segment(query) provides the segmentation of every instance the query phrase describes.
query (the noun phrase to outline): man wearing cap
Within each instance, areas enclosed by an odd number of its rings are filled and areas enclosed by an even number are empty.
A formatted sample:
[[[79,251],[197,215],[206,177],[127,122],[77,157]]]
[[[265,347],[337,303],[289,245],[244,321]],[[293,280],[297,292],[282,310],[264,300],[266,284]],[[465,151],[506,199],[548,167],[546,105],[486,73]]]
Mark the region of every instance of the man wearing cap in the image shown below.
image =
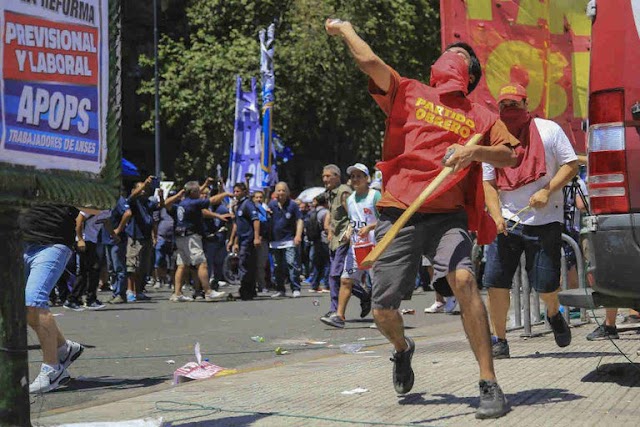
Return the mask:
[[[368,277],[367,271],[359,268],[356,257],[355,248],[359,247],[366,248],[375,243],[374,229],[378,219],[378,213],[375,206],[381,197],[380,192],[369,188],[369,169],[363,164],[357,163],[347,168],[347,173],[355,192],[348,196],[346,203],[350,226],[349,231],[351,244],[348,250],[343,271],[341,277],[337,311],[332,316],[320,318],[325,324],[339,328],[344,328],[345,320],[345,311],[355,283],[360,284],[365,290]]]
[[[568,138],[558,124],[553,121],[532,117],[528,111],[526,88],[512,82],[500,90],[498,100],[501,120],[507,125],[510,132],[519,139],[524,152],[520,165],[512,168],[496,169],[491,164],[483,163],[483,183],[487,208],[495,222],[499,234],[493,243],[487,247],[483,284],[488,289],[490,304],[490,317],[496,337],[492,346],[493,358],[510,358],[509,348],[506,338],[506,319],[510,304],[510,290],[513,277],[524,251],[526,262],[526,268],[531,288],[536,290],[546,304],[548,320],[552,328],[557,346],[564,347],[571,343],[571,332],[559,309],[558,292],[559,288],[564,204],[562,189],[578,171],[577,157]]]
[[[378,243],[426,187],[448,166],[454,171],[432,194],[399,232],[373,266],[373,311],[377,327],[393,346],[393,384],[397,393],[406,394],[413,388],[414,378],[411,361],[415,348],[413,340],[405,336],[402,316],[398,310],[403,299],[410,299],[423,254],[430,259],[434,268],[432,283],[445,278],[460,304],[464,329],[479,366],[480,403],[476,412],[476,418],[497,418],[509,412],[509,405],[497,382],[493,363],[487,313],[477,288],[471,255],[472,243],[468,230],[477,231],[480,240],[488,243],[495,238],[495,223],[485,214],[480,161],[499,167],[512,166],[519,160],[515,150],[519,142],[509,134],[499,117],[482,106],[469,100],[466,95],[476,87],[481,77],[480,63],[472,48],[463,42],[450,45],[431,67],[430,86],[416,80],[402,77],[382,60],[358,35],[349,22],[329,18],[324,25],[330,36],[340,36],[349,49],[358,67],[369,76],[369,92],[387,117],[382,160],[377,165],[383,176],[383,194],[377,205],[381,215],[376,225],[375,236]],[[474,134],[485,135],[478,145],[464,146]],[[454,152],[443,163],[446,151]]]
[[[330,255],[330,262],[329,281],[331,301],[330,311],[319,319],[326,324],[333,314],[337,311],[338,306],[341,278],[350,244],[347,234],[349,223],[346,201],[352,191],[349,186],[341,183],[341,169],[332,163],[324,167],[322,173],[322,179],[326,189],[329,206],[328,225],[328,235]],[[353,294],[361,300],[361,317],[363,318],[371,311],[371,295],[359,284],[355,284],[352,290]]]

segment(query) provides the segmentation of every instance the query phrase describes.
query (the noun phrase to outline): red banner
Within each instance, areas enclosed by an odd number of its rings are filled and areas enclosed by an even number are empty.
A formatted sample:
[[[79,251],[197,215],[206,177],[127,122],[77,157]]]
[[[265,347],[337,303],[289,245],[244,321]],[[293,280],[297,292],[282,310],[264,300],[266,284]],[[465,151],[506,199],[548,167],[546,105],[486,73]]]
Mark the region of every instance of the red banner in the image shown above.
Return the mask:
[[[5,15],[4,66],[4,78],[9,79],[65,83],[97,86],[99,73],[98,64],[98,51],[99,41],[98,28],[66,23],[60,23],[45,19],[14,13],[7,11]]]
[[[585,152],[585,139],[581,121],[587,117],[587,106],[589,63],[589,51],[591,23],[585,12],[588,0],[441,0],[442,43],[444,47],[454,42],[463,41],[469,43],[475,50],[482,65],[483,77],[479,85],[471,95],[472,99],[497,111],[496,99],[499,89],[508,82],[518,82],[527,88],[529,109],[537,116],[554,120],[562,126],[578,152]]]

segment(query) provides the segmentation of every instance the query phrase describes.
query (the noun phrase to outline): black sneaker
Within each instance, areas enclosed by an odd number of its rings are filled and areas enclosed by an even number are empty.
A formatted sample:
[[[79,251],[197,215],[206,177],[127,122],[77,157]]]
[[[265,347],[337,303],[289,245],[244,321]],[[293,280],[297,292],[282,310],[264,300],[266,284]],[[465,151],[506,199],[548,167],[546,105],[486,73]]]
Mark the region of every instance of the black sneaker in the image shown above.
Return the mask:
[[[510,358],[510,352],[508,343],[506,339],[500,339],[498,338],[496,342],[492,344],[492,354],[494,359],[505,359]]]
[[[559,347],[564,347],[568,346],[571,342],[571,331],[564,318],[559,311],[555,316],[551,317],[552,318],[547,317],[553,331],[554,336],[556,343]]]
[[[63,304],[63,308],[70,310],[77,311],[79,312],[84,311],[84,308],[78,304],[74,302],[68,300]]]
[[[594,331],[586,336],[586,340],[593,341],[607,339],[619,339],[619,337],[616,326],[608,326],[603,324],[598,326]]]
[[[330,317],[323,317],[319,319],[324,323],[324,324],[338,328],[344,328],[345,324],[345,320],[342,318],[336,313],[332,313]]]
[[[360,303],[361,309],[360,318],[365,318],[371,311],[372,301],[371,303],[371,298],[370,298],[366,300],[361,300]]]
[[[476,418],[481,419],[498,418],[504,415],[510,411],[510,407],[505,396],[497,382],[493,381],[480,380],[479,384],[480,394],[480,403],[476,413]]]
[[[411,338],[405,337],[408,347],[405,351],[399,353],[394,351],[390,360],[394,362],[393,373],[393,382],[395,390],[398,394],[406,394],[412,389],[414,382],[414,373],[411,366],[412,357],[415,350],[415,343]]]
[[[192,298],[194,301],[198,298],[206,299],[205,298],[205,294],[203,290],[197,290],[192,293]]]

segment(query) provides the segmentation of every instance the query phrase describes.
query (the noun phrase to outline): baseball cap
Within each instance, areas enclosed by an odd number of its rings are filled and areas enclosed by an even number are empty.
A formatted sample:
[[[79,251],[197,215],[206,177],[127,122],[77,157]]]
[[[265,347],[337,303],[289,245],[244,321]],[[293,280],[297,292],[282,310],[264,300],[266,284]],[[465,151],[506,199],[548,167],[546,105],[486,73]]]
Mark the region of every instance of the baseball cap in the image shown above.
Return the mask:
[[[358,170],[362,172],[368,177],[369,177],[369,172],[368,167],[361,163],[357,163],[347,168],[347,175],[351,175],[351,174],[354,170]]]
[[[515,83],[510,83],[500,88],[498,99],[498,103],[504,100],[509,100],[520,101],[523,99],[527,98],[526,90],[522,85]]]

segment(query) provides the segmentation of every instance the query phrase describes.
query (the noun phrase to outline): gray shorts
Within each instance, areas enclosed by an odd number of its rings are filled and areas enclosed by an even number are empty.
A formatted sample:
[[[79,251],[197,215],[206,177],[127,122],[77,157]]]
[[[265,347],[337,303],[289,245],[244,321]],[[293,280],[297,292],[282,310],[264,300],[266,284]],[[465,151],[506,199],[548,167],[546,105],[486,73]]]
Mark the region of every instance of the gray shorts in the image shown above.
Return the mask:
[[[176,236],[176,255],[177,253],[176,264],[179,266],[183,265],[192,266],[197,266],[206,262],[205,252],[204,254],[202,236],[196,234],[185,236]]]
[[[373,269],[372,307],[376,309],[398,309],[402,300],[411,299],[422,255],[430,259],[434,269],[432,283],[445,277],[450,272],[463,269],[474,273],[474,267],[470,257],[473,244],[467,230],[468,225],[466,213],[462,211],[457,213],[435,214],[415,214],[412,218],[398,234],[386,250],[374,264]],[[375,230],[376,242],[380,241],[398,217],[402,214],[403,210],[384,208]]]

